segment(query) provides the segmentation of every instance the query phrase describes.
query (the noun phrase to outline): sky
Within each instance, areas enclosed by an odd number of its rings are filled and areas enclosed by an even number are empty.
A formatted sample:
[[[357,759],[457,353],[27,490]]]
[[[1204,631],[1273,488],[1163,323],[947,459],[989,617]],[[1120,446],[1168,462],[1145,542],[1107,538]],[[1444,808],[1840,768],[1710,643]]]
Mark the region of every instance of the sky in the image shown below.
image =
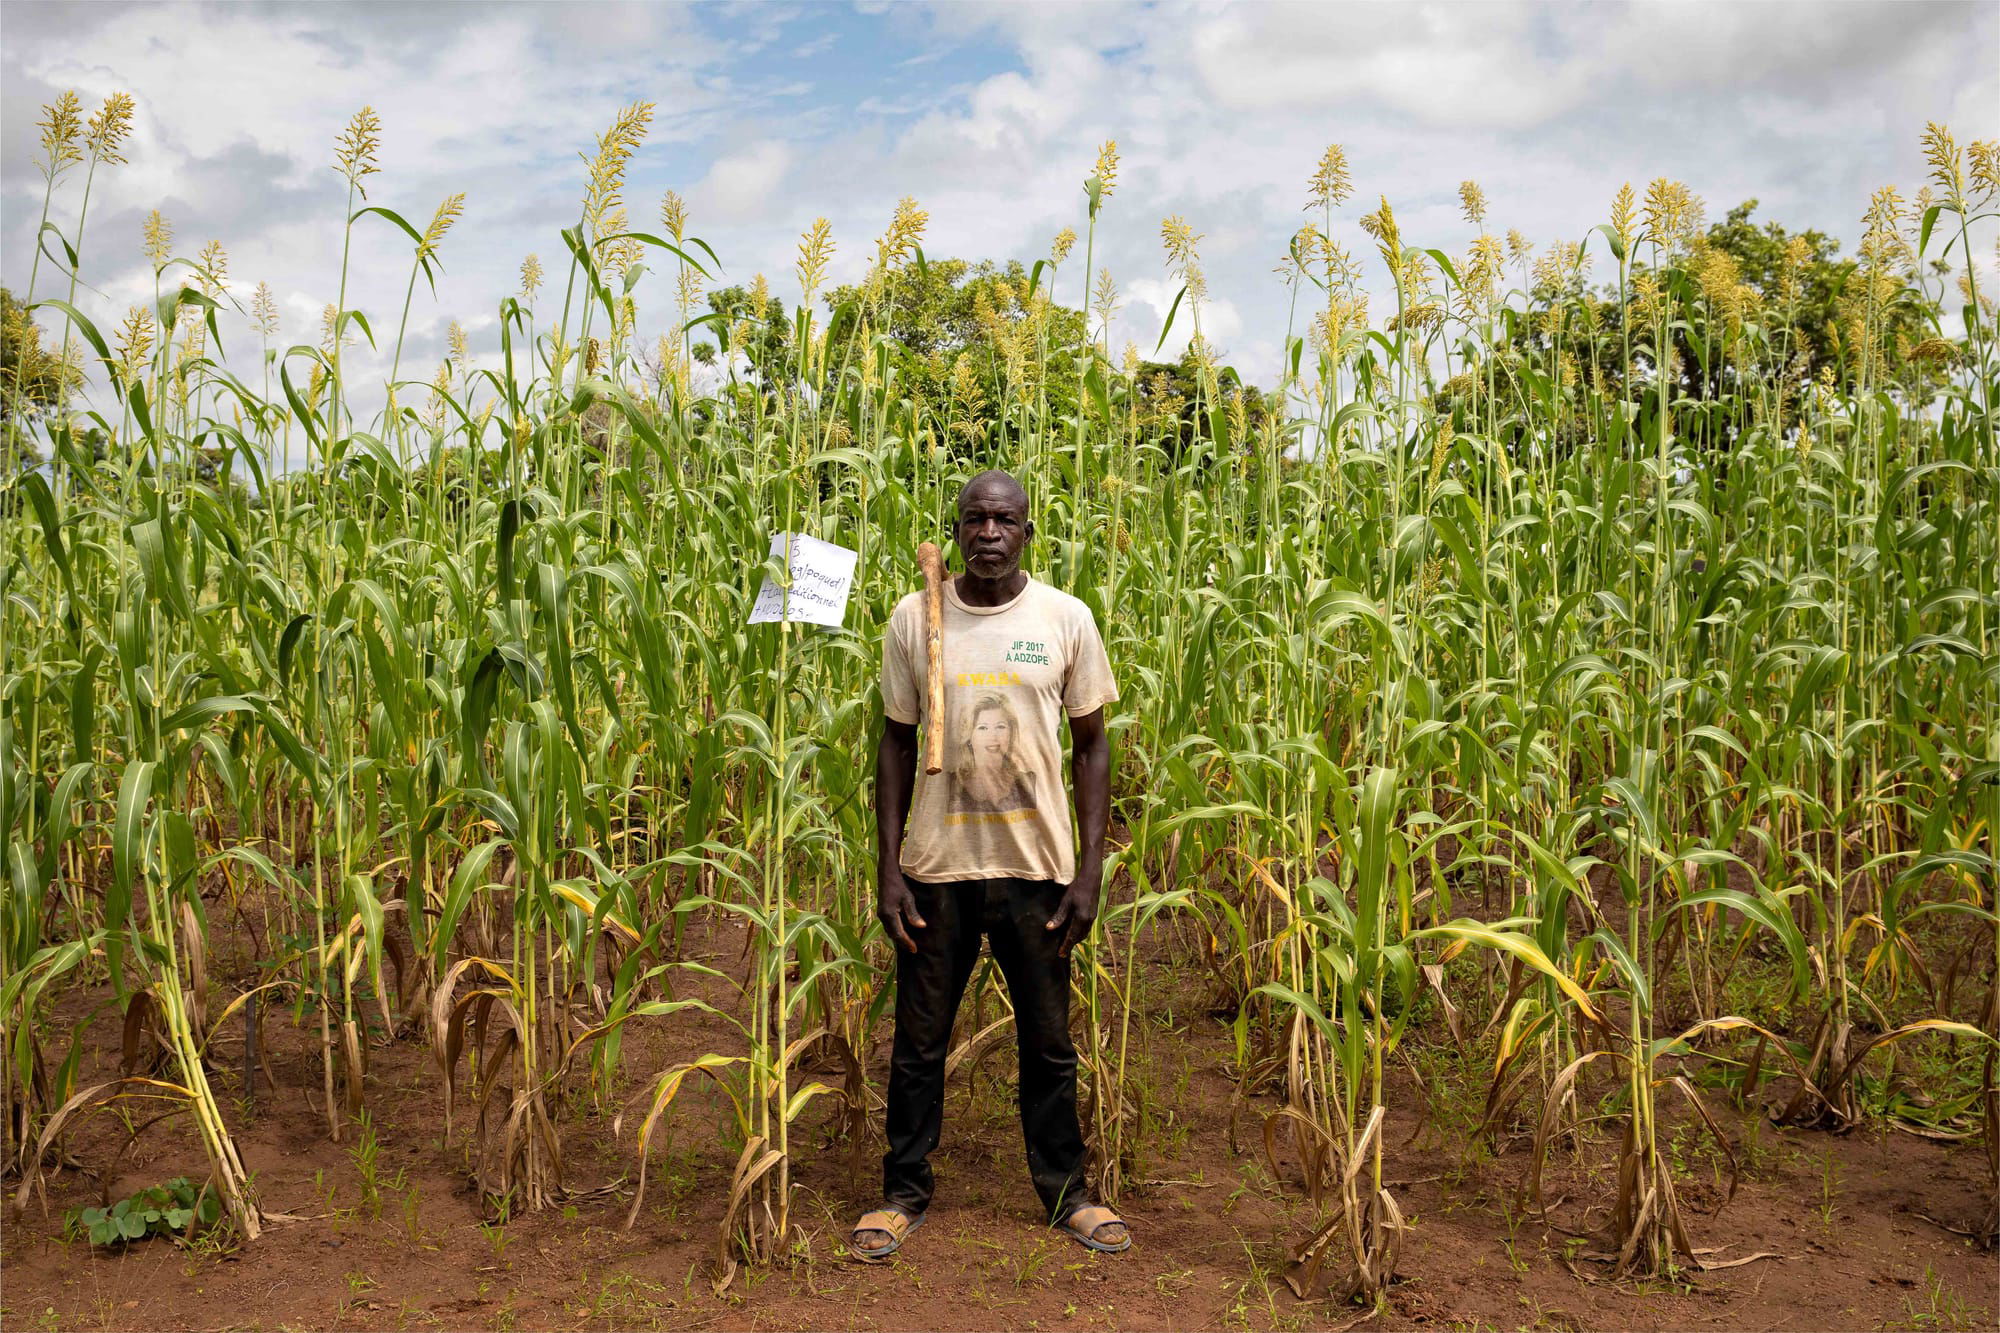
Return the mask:
[[[1459,182],[1480,183],[1496,230],[1518,229],[1538,245],[1578,240],[1604,219],[1618,185],[1670,176],[1702,196],[1712,218],[1753,197],[1760,216],[1854,240],[1871,190],[1892,183],[1912,195],[1925,177],[1918,136],[1935,119],[1966,141],[2000,135],[2000,3],[1336,4],[1106,3],[416,4],[49,4],[10,0],[0,10],[0,279],[18,294],[27,286],[43,193],[35,120],[61,89],[76,88],[90,111],[116,89],[138,102],[129,165],[105,169],[89,204],[79,305],[106,327],[152,290],[140,229],[154,207],[172,222],[179,254],[220,239],[239,301],[264,280],[280,300],[284,342],[318,342],[320,312],[339,290],[344,184],[332,169],[336,135],[364,103],[382,116],[383,145],[367,198],[423,225],[444,195],[465,191],[465,214],[444,243],[435,297],[419,283],[405,367],[433,368],[456,318],[484,365],[498,362],[498,309],[530,252],[559,279],[594,140],[622,105],[646,99],[658,108],[625,190],[635,227],[657,229],[660,196],[677,189],[731,283],[764,273],[790,305],[797,237],[819,215],[833,224],[835,282],[857,278],[900,197],[913,195],[930,214],[925,254],[1033,262],[1064,226],[1085,229],[1084,183],[1104,139],[1118,141],[1120,172],[1099,224],[1096,255],[1123,293],[1112,336],[1150,354],[1176,290],[1162,262],[1160,220],[1180,214],[1202,235],[1207,337],[1252,381],[1274,380],[1287,328],[1286,288],[1273,269],[1302,220],[1307,181],[1327,144],[1344,145],[1356,190],[1335,231],[1355,255],[1373,256],[1357,219],[1386,196],[1408,242],[1462,252],[1474,229],[1459,215]],[[378,218],[356,228],[347,298],[388,342],[410,272],[410,241]],[[641,279],[642,334],[658,332],[671,306],[671,274]],[[1057,277],[1057,299],[1080,305],[1085,278],[1081,245]],[[248,323],[234,316],[221,325],[233,363],[255,365]],[[82,173],[66,178],[50,218],[73,234]],[[386,349],[350,352],[350,373],[386,373]],[[44,261],[36,296],[54,294]]]

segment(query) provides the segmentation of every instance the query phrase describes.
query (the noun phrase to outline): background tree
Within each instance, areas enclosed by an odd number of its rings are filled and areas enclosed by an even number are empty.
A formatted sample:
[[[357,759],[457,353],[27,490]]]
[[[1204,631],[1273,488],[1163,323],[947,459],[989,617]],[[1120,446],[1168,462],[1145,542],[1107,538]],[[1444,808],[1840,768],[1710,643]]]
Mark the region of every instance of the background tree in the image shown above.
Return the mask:
[[[1736,306],[1723,317],[1755,318],[1773,347],[1788,357],[1780,373],[1794,393],[1815,380],[1832,382],[1845,393],[1858,384],[1861,359],[1855,349],[1854,316],[1861,281],[1859,260],[1839,258],[1840,242],[1815,229],[1793,232],[1773,220],[1760,225],[1752,219],[1759,202],[1753,198],[1731,209],[1722,222],[1713,224],[1693,251],[1688,267],[1705,301]],[[1916,402],[1928,402],[1944,381],[1930,362],[1911,362],[1908,352],[1930,336],[1935,317],[1919,287],[1908,283],[1883,312],[1880,340],[1893,353],[1898,386]],[[1714,398],[1724,389],[1722,368],[1713,364],[1705,372],[1684,357],[1683,386],[1689,397]],[[1727,288],[1732,281],[1747,290],[1732,300]]]
[[[1672,400],[1686,406],[1680,431],[1693,450],[1713,457],[1718,477],[1726,477],[1729,455],[1744,428],[1764,422],[1788,430],[1809,391],[1853,393],[1868,367],[1871,385],[1895,391],[1914,407],[1928,404],[1948,381],[1956,355],[1938,355],[1939,310],[1914,277],[1907,249],[1895,263],[1886,301],[1864,322],[1871,275],[1860,259],[1842,259],[1838,241],[1817,230],[1793,231],[1776,222],[1755,222],[1756,199],[1741,203],[1655,267],[1643,242],[1631,257],[1628,300],[1621,305],[1615,283],[1591,284],[1582,252],[1558,245],[1534,265],[1527,285],[1534,299],[1527,309],[1505,309],[1491,360],[1468,343],[1464,370],[1441,387],[1439,409],[1466,408],[1491,386],[1498,396],[1537,421],[1534,444],[1566,454],[1591,435],[1590,413],[1606,401],[1647,399],[1664,365],[1673,380]],[[1660,327],[1668,332],[1664,349],[1653,345]],[[1519,436],[1503,415],[1501,435]]]
[[[41,331],[26,308],[6,289],[0,287],[0,476],[9,476],[39,462],[40,453],[27,437],[26,426],[61,400],[66,386],[78,382],[77,368],[67,365],[60,353],[43,346]]]
[[[1019,261],[998,264],[948,258],[900,267],[865,284],[835,287],[827,296],[829,348],[844,349],[859,330],[886,338],[892,367],[905,397],[934,407],[951,404],[961,425],[976,421],[987,430],[958,433],[961,439],[992,431],[1007,439],[1020,435],[1027,415],[1043,413],[1052,421],[1071,416],[1077,409],[1076,358],[1088,349],[1083,312],[1049,301],[1046,284]],[[842,353],[836,349],[830,369],[838,370]]]
[[[783,301],[769,293],[760,280],[755,286],[732,285],[709,292],[707,297],[711,312],[725,317],[707,327],[715,341],[698,342],[691,351],[694,359],[705,364],[714,362],[719,344],[726,350],[741,350],[760,371],[770,372],[787,364],[791,342],[791,328]]]
[[[870,338],[884,338],[903,396],[943,412],[956,448],[965,452],[1020,436],[1030,416],[1059,422],[1079,412],[1077,359],[1091,354],[1084,312],[1049,300],[1047,279],[1022,264],[943,258],[900,268],[868,283],[837,287],[828,295],[830,348],[842,349],[864,324]],[[1166,441],[1171,453],[1213,428],[1212,413],[1232,412],[1250,424],[1262,423],[1268,408],[1264,395],[1227,368],[1216,368],[1204,415],[1196,355],[1191,350],[1172,362],[1138,361],[1132,387],[1146,431]]]
[[[1202,369],[1196,349],[1191,346],[1172,362],[1138,361],[1130,390],[1137,399],[1138,413],[1150,436],[1163,440],[1171,458],[1200,439],[1228,441],[1232,448],[1241,449],[1252,434],[1280,412],[1282,404],[1253,385],[1246,384],[1232,367],[1211,368],[1212,384],[1205,396],[1201,387]]]

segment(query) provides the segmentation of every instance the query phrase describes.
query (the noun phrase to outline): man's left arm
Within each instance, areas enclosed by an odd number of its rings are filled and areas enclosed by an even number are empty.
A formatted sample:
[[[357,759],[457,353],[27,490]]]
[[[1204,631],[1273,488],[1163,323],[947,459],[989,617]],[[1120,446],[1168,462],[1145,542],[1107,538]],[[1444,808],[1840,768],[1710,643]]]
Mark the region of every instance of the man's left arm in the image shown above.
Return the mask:
[[[1055,914],[1047,924],[1047,930],[1063,932],[1058,953],[1067,958],[1077,942],[1088,936],[1096,917],[1101,886],[1108,811],[1109,742],[1103,707],[1069,718],[1072,744],[1071,783],[1079,835],[1076,876],[1068,885]]]

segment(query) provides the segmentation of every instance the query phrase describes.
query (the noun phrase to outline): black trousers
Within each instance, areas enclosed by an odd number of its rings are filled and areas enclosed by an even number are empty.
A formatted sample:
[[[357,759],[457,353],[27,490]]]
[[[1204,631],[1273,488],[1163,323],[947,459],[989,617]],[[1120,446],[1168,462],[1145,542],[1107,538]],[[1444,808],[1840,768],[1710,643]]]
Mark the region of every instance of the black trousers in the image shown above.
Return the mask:
[[[956,1014],[985,936],[1006,981],[1015,1012],[1019,1055],[1020,1114],[1031,1180],[1052,1222],[1089,1200],[1083,1176],[1085,1152],[1076,1109],[1077,1056],[1069,1032],[1070,965],[1057,951],[1061,932],[1046,930],[1066,886],[1055,881],[1002,878],[941,883],[908,882],[927,928],[913,932],[917,952],[897,951],[896,1021],[887,1103],[887,1151],[884,1157],[884,1200],[916,1216],[927,1210],[935,1187],[929,1156],[939,1144],[944,1098],[944,1073]]]

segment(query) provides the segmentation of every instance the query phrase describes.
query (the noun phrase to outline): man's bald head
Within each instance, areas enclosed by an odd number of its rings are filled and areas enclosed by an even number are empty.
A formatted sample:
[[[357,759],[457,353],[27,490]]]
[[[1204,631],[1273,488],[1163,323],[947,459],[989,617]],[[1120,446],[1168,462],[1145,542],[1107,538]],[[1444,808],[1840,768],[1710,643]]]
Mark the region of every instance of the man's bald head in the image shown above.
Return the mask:
[[[1019,569],[1022,550],[1033,534],[1033,524],[1027,519],[1028,500],[1024,487],[1005,471],[987,470],[971,478],[959,492],[954,537],[963,558],[966,573],[995,586],[1003,581],[1012,582]]]
[[[961,516],[965,513],[969,502],[975,497],[987,503],[1011,503],[1017,506],[1021,517],[1025,519],[1028,505],[1028,497],[1025,489],[1016,478],[1004,470],[988,469],[966,481],[959,494],[956,507]]]

